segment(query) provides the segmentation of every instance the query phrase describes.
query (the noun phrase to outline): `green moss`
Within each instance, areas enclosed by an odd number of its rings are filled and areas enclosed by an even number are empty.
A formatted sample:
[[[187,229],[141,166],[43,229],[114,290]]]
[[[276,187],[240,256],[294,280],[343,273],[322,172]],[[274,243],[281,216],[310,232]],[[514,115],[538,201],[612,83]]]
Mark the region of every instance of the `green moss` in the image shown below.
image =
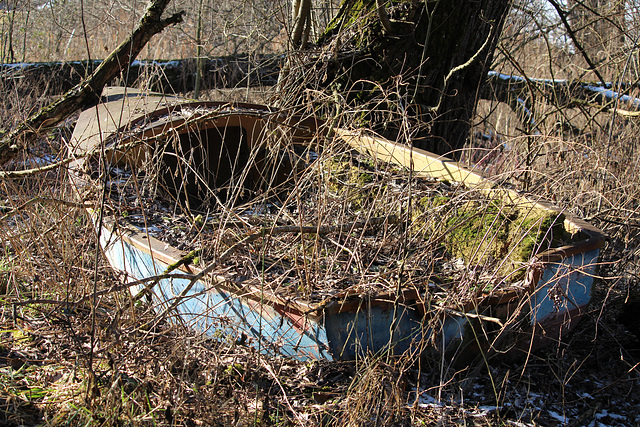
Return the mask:
[[[375,0],[343,0],[339,11],[325,29],[318,39],[318,43],[321,43],[328,38],[332,36],[339,31],[341,27],[346,28],[354,24],[365,16],[365,11],[374,11]]]
[[[446,208],[451,202],[449,198],[444,196],[437,196],[432,198],[421,198],[417,204],[422,220],[413,221],[425,236],[442,236],[440,240],[444,250],[450,257],[462,259],[466,265],[495,265],[498,276],[507,277],[512,281],[521,279],[525,272],[525,264],[536,254],[554,247],[560,247],[571,238],[564,228],[565,216],[561,213],[528,207],[518,207],[494,200],[489,203],[469,202],[461,206]],[[430,221],[430,225],[425,226],[426,221]]]
[[[513,258],[515,261],[524,262],[528,260],[536,253],[547,250],[552,247],[558,247],[568,240],[569,236],[564,226],[564,222],[565,218],[564,214],[537,209],[538,210],[521,211],[517,221],[512,224],[511,239],[515,241],[516,247]]]
[[[243,377],[245,373],[245,369],[244,369],[243,365],[242,365],[238,363],[234,363],[229,365],[228,365],[224,371],[224,375],[228,377],[233,377],[231,378],[239,379]]]
[[[447,249],[454,257],[463,259],[467,263],[487,262],[492,259],[499,259],[504,253],[508,244],[509,222],[509,214],[498,206],[490,204],[484,208],[474,203],[470,203],[455,211],[445,221],[448,230],[452,230],[445,238]]]
[[[433,242],[449,258],[462,259],[466,266],[485,266],[495,272],[496,277],[507,277],[510,282],[521,280],[526,270],[526,265],[531,257],[552,247],[562,246],[570,237],[564,227],[565,216],[559,213],[526,205],[517,206],[498,199],[488,200],[482,195],[474,200],[464,201],[459,197],[453,198],[445,189],[444,193],[421,194],[412,201],[412,232]],[[345,200],[347,208],[353,212],[368,210],[374,215],[388,215],[389,206],[385,202],[388,189],[377,173],[378,165],[346,153],[326,162],[323,187],[328,189],[331,195]]]
[[[433,208],[445,205],[450,202],[451,198],[447,196],[441,195],[437,195],[432,197],[428,196],[422,197],[418,202],[419,207],[423,209]]]
[[[193,218],[193,225],[197,227],[202,227],[204,224],[204,220],[202,215],[200,214],[199,214]]]
[[[378,195],[381,190],[384,191],[384,186],[372,186],[375,180],[375,171],[365,167],[354,166],[351,161],[337,158],[328,162],[327,187],[331,193],[343,198],[349,203],[349,207],[354,211],[361,210],[371,205]]]

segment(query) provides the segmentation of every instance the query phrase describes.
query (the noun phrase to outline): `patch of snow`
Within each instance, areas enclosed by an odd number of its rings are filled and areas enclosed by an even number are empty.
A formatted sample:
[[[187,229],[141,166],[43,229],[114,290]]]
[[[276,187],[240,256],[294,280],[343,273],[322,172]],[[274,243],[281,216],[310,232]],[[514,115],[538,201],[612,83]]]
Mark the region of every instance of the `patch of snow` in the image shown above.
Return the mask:
[[[622,415],[610,413],[608,416],[611,418],[621,420],[627,420],[627,417]]]
[[[41,157],[37,157],[29,158],[28,160],[16,162],[16,165],[18,169],[22,168],[27,169],[35,168],[44,166],[52,164],[59,160],[58,157],[48,154]]]
[[[418,403],[419,407],[425,408],[430,407],[440,407],[443,405],[439,402],[433,397],[425,393],[424,393],[419,396]]]
[[[148,226],[146,229],[146,231],[144,227],[137,227],[142,231],[148,233],[158,233],[162,232],[162,229],[156,226]]]
[[[551,417],[560,422],[563,424],[567,424],[569,421],[567,417],[556,412],[551,410],[547,412]]]
[[[628,419],[626,418],[628,417],[613,413],[609,413],[608,410],[604,409],[599,413],[595,414],[596,421],[603,418],[608,417],[612,419],[624,420]]]
[[[497,410],[499,408],[496,406],[491,406],[487,405],[485,406],[481,406],[478,408],[481,412],[483,414],[479,416],[484,416],[488,414]]]

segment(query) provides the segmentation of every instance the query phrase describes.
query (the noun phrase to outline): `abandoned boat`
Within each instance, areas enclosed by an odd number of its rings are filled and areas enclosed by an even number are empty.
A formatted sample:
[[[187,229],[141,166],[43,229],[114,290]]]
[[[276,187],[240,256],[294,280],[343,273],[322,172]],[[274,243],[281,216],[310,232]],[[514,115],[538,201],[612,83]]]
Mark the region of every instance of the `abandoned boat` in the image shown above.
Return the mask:
[[[590,303],[598,257],[606,237],[594,227],[547,204],[493,184],[485,178],[445,158],[397,144],[375,135],[324,126],[312,116],[304,117],[253,104],[193,101],[121,88],[107,88],[101,104],[80,114],[72,139],[76,159],[72,167],[72,180],[80,199],[97,201],[102,193],[106,202],[89,211],[97,230],[104,255],[114,269],[125,274],[133,293],[149,292],[160,317],[187,324],[214,337],[252,345],[260,351],[303,359],[350,360],[365,354],[440,351],[465,360],[484,351],[530,350],[557,340],[574,327]],[[442,272],[461,260],[435,265],[431,255],[415,259],[418,247],[436,247],[442,255],[442,242],[451,241],[451,230],[479,219],[484,223],[508,220],[511,228],[534,222],[503,211],[503,205],[516,206],[518,212],[535,212],[548,223],[539,242],[531,243],[524,259],[514,260],[515,270],[486,279],[466,267],[445,279]],[[410,214],[400,219],[390,214],[392,207],[362,208],[379,191],[399,193],[398,203],[412,203],[422,210],[419,218]],[[336,224],[325,194],[303,195],[329,172],[338,174],[321,184],[330,188],[343,222]],[[500,253],[489,258],[498,263],[514,235],[483,230],[475,233],[480,246],[502,238]],[[454,186],[478,192],[491,199],[478,216],[479,202],[455,202]],[[426,209],[422,198],[406,198],[405,189],[416,192],[429,181],[442,190]],[[317,159],[333,148],[358,154],[320,167]],[[392,236],[413,227],[408,223],[421,225],[420,239],[408,242]],[[379,186],[373,173],[381,165],[394,165],[393,177]],[[424,224],[445,206],[459,217]],[[561,223],[563,239],[548,237]],[[355,164],[370,168],[371,174],[353,169]],[[287,245],[277,253],[268,250],[286,241]],[[382,236],[398,245],[380,244]],[[308,210],[323,211],[309,217]],[[374,255],[361,253],[368,247]]]

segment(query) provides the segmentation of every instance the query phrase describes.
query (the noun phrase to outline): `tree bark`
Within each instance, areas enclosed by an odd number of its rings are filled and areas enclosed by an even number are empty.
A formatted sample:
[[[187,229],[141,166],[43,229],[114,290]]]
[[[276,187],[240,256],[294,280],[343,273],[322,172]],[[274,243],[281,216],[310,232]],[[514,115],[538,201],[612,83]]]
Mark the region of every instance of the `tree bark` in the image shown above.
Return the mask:
[[[299,66],[291,69],[281,82],[279,94],[286,104],[307,98],[296,92],[302,87],[327,92],[345,100],[356,124],[368,126],[390,138],[410,134],[413,145],[438,153],[458,157],[467,140],[479,92],[483,84],[510,4],[510,0],[429,0],[425,1],[407,0],[386,3],[387,22],[379,16],[380,0],[344,0],[337,15],[320,38],[314,49],[300,55]],[[412,127],[407,134],[406,129],[407,118]]]
[[[42,130],[52,127],[58,124],[78,109],[88,107],[98,102],[103,87],[121,73],[136,57],[153,35],[162,31],[165,27],[181,22],[184,12],[177,13],[165,19],[160,18],[170,0],[151,0],[144,15],[131,35],[115,50],[109,55],[87,79],[70,90],[59,100],[44,108],[24,122],[0,140],[0,165],[5,164],[30,144]]]
[[[293,0],[292,7],[293,16],[292,14],[293,27],[291,40],[294,47],[296,48],[305,47],[307,43],[311,24],[311,0]]]

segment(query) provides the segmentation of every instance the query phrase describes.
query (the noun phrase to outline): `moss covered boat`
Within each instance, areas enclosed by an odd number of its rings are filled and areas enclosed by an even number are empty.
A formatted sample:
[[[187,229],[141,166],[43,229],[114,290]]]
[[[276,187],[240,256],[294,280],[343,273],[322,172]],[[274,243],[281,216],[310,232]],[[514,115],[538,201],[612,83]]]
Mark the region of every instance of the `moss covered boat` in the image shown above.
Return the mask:
[[[134,293],[149,292],[161,318],[166,316],[221,339],[239,340],[263,351],[303,359],[352,359],[364,354],[385,352],[421,354],[429,349],[467,360],[485,351],[525,351],[561,339],[584,313],[590,301],[599,252],[606,238],[599,230],[540,201],[499,186],[449,160],[365,133],[324,127],[311,116],[292,115],[255,104],[198,102],[110,87],[101,104],[81,114],[73,135],[75,161],[72,178],[80,198],[94,201],[107,192],[110,202],[88,212],[95,221],[104,254],[113,268],[124,273]],[[352,151],[364,157],[339,161],[341,172],[335,172],[336,161],[321,167],[317,158],[337,147],[338,152]],[[483,196],[489,202],[465,201],[444,215],[441,207],[454,205],[456,185]],[[384,184],[354,168],[366,163],[374,175],[381,165],[395,165]],[[419,187],[428,181],[448,190],[426,199]],[[491,279],[483,280],[476,266],[493,263]],[[443,278],[443,270],[459,261],[464,271]],[[433,247],[429,260],[416,258],[417,246]],[[446,268],[432,260],[445,253],[454,259]],[[371,198],[389,201],[383,208],[368,206]],[[331,205],[339,208],[341,222],[334,221]],[[311,187],[324,189],[309,196],[300,195]],[[286,241],[279,253],[267,250]],[[183,240],[168,236],[179,229]],[[361,254],[368,247],[375,256]],[[329,204],[328,196],[341,203]],[[321,287],[312,286],[321,277]],[[379,244],[382,235],[389,243]]]

